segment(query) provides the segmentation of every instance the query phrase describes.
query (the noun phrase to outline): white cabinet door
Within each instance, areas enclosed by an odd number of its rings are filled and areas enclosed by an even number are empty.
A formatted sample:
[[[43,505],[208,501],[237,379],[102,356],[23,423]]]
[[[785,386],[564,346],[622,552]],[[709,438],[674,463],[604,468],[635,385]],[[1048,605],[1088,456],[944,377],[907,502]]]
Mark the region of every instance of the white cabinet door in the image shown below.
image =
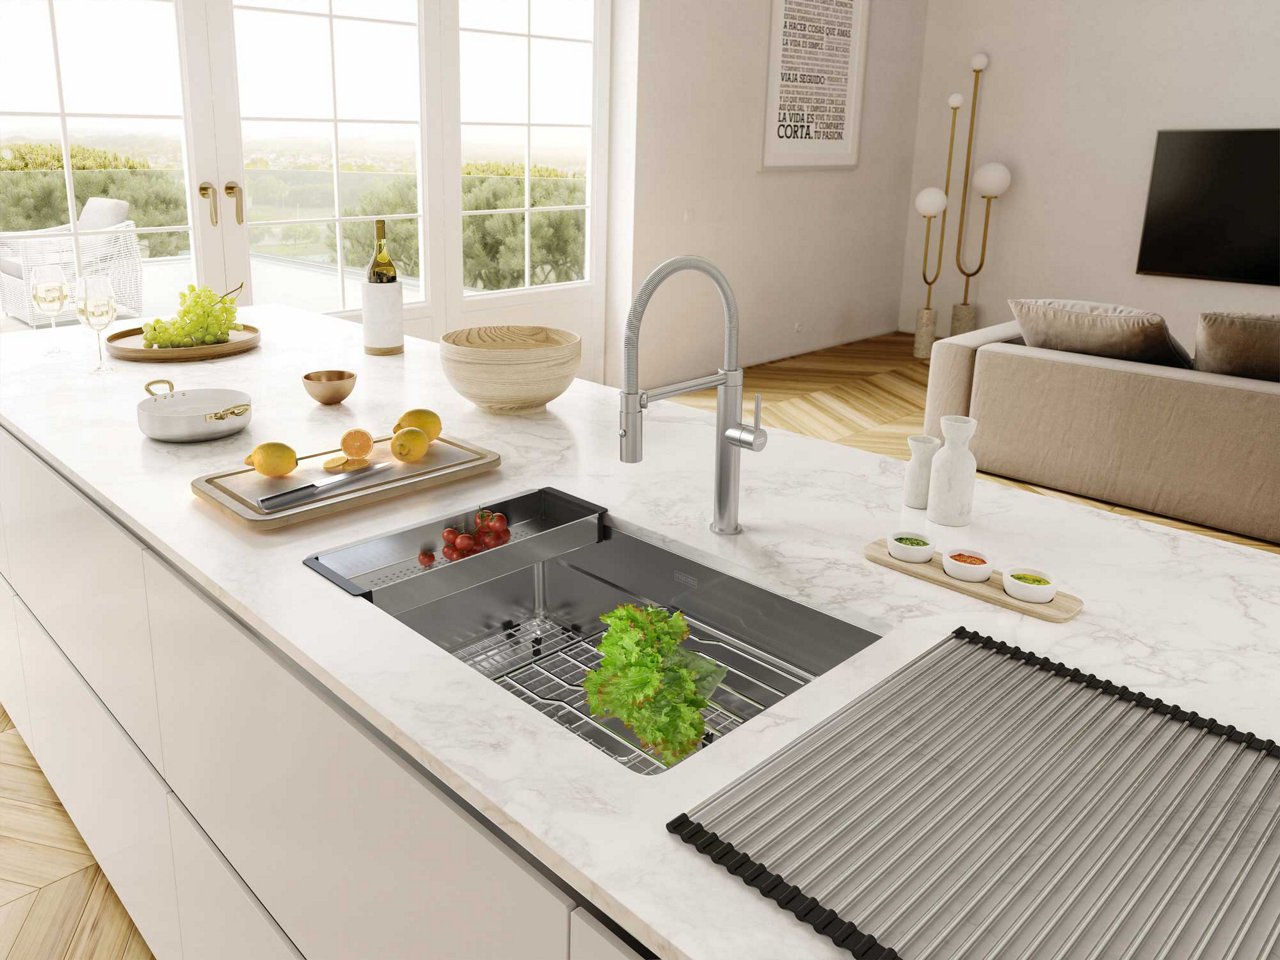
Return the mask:
[[[33,740],[30,747],[49,781],[158,960],[169,960],[182,956],[166,801],[167,787],[29,611],[20,601],[17,605],[18,630],[29,695]]]
[[[0,461],[4,474],[4,529],[14,589],[157,769],[162,769],[140,544],[5,431],[0,430]]]
[[[569,901],[429,783],[405,767],[266,652],[261,645],[148,552],[145,563],[167,779],[178,797],[303,954],[312,960],[462,960],[563,960],[567,955]]]
[[[642,960],[642,957],[583,908],[573,910],[570,921],[570,939],[569,960]]]
[[[249,960],[302,960],[301,956],[174,795],[170,793],[168,800],[178,901],[185,960],[229,960],[234,957]]]
[[[18,602],[7,582],[0,577],[0,703],[25,739],[29,738],[30,733],[25,682],[19,647],[15,606]]]

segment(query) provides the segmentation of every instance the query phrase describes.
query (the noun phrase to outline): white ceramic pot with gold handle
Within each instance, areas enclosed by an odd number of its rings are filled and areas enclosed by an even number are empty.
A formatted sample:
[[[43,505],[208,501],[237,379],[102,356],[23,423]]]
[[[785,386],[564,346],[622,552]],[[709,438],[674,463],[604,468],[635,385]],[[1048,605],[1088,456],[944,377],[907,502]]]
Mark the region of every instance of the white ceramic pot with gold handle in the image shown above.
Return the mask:
[[[169,380],[152,380],[144,386],[148,396],[138,403],[137,412],[139,427],[145,435],[156,440],[181,443],[205,441],[233,435],[249,425],[253,413],[249,395],[240,391],[227,389],[195,389],[178,391]],[[167,387],[158,392],[155,387]]]

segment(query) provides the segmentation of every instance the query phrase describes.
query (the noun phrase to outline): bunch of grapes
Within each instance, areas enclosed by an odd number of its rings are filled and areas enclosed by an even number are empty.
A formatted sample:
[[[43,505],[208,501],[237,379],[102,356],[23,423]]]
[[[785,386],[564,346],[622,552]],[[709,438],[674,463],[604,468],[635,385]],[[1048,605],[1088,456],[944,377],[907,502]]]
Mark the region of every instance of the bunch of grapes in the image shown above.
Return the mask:
[[[243,325],[236,322],[236,308],[235,297],[241,288],[219,296],[210,287],[189,285],[186,291],[179,293],[180,308],[171,320],[158,319],[143,324],[144,348],[180,348],[229,342],[230,331],[243,329]]]

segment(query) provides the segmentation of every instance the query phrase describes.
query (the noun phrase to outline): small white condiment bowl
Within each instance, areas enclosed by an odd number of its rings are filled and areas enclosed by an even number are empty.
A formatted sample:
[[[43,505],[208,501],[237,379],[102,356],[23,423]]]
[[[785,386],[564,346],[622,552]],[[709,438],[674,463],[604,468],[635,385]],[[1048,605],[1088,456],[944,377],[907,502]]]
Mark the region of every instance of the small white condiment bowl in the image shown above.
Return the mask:
[[[1032,603],[1048,603],[1053,601],[1056,595],[1057,589],[1053,578],[1041,570],[1030,568],[1015,567],[1003,572],[1002,577],[1004,590],[1010,597]],[[1044,585],[1030,584],[1014,579],[1015,574],[1034,575],[1050,582]]]
[[[934,546],[930,538],[924,534],[915,531],[901,530],[892,533],[886,540],[887,548],[890,555],[899,560],[911,563],[927,563],[932,560],[935,552]],[[915,546],[896,542],[897,537],[907,537],[925,540],[926,546]]]
[[[967,582],[980,583],[985,582],[990,578],[992,571],[992,566],[986,553],[973,548],[963,547],[957,547],[946,550],[943,554],[943,567],[946,574],[955,579]],[[951,554],[961,553],[979,557],[984,561],[981,565],[962,563],[952,559]]]

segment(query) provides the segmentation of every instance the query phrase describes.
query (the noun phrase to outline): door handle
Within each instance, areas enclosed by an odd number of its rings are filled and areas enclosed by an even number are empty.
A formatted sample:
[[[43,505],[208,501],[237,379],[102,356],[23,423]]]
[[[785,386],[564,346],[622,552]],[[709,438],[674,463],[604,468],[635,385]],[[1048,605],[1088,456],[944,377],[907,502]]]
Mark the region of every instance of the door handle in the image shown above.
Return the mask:
[[[209,202],[209,210],[210,222],[213,227],[217,227],[219,222],[218,209],[218,200],[216,190],[211,182],[206,181],[201,183],[198,189],[199,196]]]
[[[243,196],[243,189],[236,181],[228,181],[224,187],[225,194],[230,198],[234,198],[235,202],[235,217],[237,225],[242,225],[244,221]]]

